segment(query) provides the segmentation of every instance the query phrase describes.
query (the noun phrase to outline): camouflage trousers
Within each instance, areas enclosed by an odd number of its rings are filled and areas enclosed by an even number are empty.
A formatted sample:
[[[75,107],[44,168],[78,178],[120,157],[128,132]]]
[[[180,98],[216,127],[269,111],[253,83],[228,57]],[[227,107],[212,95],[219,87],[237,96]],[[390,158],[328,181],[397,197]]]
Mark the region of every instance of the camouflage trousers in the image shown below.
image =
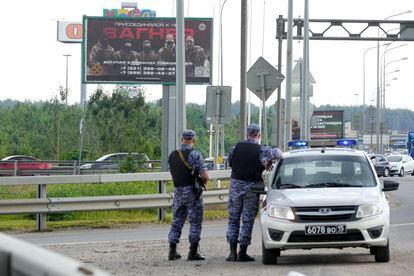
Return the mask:
[[[202,194],[197,200],[195,197],[192,186],[186,186],[182,187],[174,187],[173,212],[173,219],[170,230],[168,235],[168,239],[170,243],[178,244],[181,236],[183,226],[187,218],[187,216],[190,224],[189,235],[189,243],[196,243],[200,241],[200,236],[202,228],[203,214],[203,199]]]
[[[227,241],[230,243],[238,243],[241,245],[250,245],[251,241],[251,236],[255,218],[257,214],[259,206],[259,201],[260,197],[259,194],[253,193],[250,191],[254,182],[242,181],[241,180],[231,179],[228,203],[228,212],[229,216],[228,218]],[[240,228],[240,222],[242,222],[241,229]]]

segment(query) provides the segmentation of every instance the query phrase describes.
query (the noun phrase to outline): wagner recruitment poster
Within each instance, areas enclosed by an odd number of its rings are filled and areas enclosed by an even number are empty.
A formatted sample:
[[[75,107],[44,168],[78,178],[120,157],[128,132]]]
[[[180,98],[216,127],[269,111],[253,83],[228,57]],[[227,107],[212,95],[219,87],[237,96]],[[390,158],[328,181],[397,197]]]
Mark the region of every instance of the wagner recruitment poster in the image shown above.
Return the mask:
[[[175,83],[176,53],[176,25],[175,18],[144,18],[84,17],[83,26],[86,26],[83,41],[83,83],[155,83],[160,84]],[[192,18],[185,20],[185,54],[186,82],[196,84],[211,84],[211,56],[212,34],[212,18]]]

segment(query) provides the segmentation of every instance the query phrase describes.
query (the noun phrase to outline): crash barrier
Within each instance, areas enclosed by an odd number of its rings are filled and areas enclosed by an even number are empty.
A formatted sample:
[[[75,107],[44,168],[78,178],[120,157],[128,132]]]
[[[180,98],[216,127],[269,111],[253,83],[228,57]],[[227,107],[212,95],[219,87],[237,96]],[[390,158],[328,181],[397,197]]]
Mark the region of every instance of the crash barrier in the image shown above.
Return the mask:
[[[72,161],[64,160],[51,160],[31,161],[16,160],[12,161],[0,161],[0,176],[23,176],[46,175],[77,175],[100,174],[113,174],[120,173],[120,162],[100,161],[85,161],[79,162],[76,160]],[[161,170],[161,160],[150,160],[140,164],[135,164],[146,171],[152,171],[156,172]],[[214,170],[214,161],[209,158],[205,161],[205,163],[208,170]],[[228,166],[226,158],[223,163],[219,165],[219,169],[227,169]],[[86,164],[90,164],[90,167],[85,167]],[[100,166],[91,166],[96,164]]]
[[[114,174],[120,172],[120,162],[100,161],[101,162],[93,161],[85,161],[79,162],[75,160],[74,161],[62,160],[43,160],[39,161],[16,160],[12,161],[0,161],[0,176],[23,176],[46,175],[73,175],[96,174]],[[147,171],[160,171],[161,164],[161,160],[152,160],[139,164],[137,162],[137,167],[140,166]],[[99,167],[82,168],[86,164],[99,164]]]
[[[56,253],[20,240],[4,234],[0,233],[0,276],[12,276],[16,275],[23,276],[53,275],[66,276],[83,276],[87,275],[94,276],[109,276],[110,274],[94,267]]]
[[[161,221],[164,217],[164,212],[163,208],[171,207],[173,200],[173,193],[167,193],[166,185],[168,181],[172,180],[171,176],[169,172],[151,172],[148,173],[112,174],[100,175],[73,175],[51,176],[34,176],[0,177],[0,186],[27,185],[37,185],[38,189],[37,198],[33,199],[0,200],[0,214],[18,214],[37,213],[37,230],[42,231],[46,229],[46,214],[75,211],[123,210],[128,209],[159,208],[158,217]],[[158,194],[104,196],[60,198],[52,198],[47,196],[47,185],[70,184],[83,184],[117,183],[122,184],[122,182],[143,182],[146,181],[152,181],[158,184]],[[218,189],[204,192],[203,196],[204,204],[208,205],[213,204],[222,204],[227,202],[228,196],[228,189]],[[216,171],[208,171],[210,180],[230,178],[231,170],[220,170]]]

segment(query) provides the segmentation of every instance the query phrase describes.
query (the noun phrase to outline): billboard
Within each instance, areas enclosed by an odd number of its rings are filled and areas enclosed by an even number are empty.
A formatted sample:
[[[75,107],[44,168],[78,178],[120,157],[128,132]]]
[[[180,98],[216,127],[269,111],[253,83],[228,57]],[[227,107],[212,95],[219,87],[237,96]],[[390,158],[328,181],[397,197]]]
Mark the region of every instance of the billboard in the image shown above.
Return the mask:
[[[82,41],[82,25],[80,22],[58,21],[57,22],[57,39],[59,42],[68,43],[81,43]]]
[[[131,18],[97,17],[84,17],[83,58],[83,83],[145,83],[168,84],[175,83],[176,52],[175,45],[176,26],[175,18]],[[192,18],[185,20],[185,58],[186,82],[197,84],[210,84],[212,79],[211,72],[212,18]]]
[[[344,127],[343,114],[343,110],[339,111],[314,111],[311,119],[310,136],[311,140],[314,139],[344,139]]]

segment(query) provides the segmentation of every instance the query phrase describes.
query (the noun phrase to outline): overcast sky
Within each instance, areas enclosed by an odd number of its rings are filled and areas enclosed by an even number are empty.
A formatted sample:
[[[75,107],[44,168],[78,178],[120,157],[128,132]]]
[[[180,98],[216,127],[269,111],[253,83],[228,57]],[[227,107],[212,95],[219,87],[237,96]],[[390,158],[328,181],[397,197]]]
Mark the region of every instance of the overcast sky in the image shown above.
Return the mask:
[[[17,5],[12,1],[3,2],[0,20],[2,32],[2,44],[0,53],[1,67],[1,82],[0,99],[31,100],[31,101],[48,100],[57,94],[58,86],[65,86],[65,59],[62,54],[71,54],[69,61],[69,103],[79,102],[80,95],[81,49],[80,44],[63,44],[56,40],[56,20],[81,21],[82,15],[101,16],[103,8],[120,8],[121,1],[97,0],[80,1],[76,0],[46,1],[20,0]],[[312,103],[316,104],[351,105],[362,104],[363,78],[363,53],[367,48],[375,46],[377,42],[310,41],[310,70],[316,81]],[[321,19],[383,19],[391,15],[414,9],[414,0],[342,0],[310,0],[310,18]],[[261,55],[273,65],[277,65],[277,42],[275,38],[276,19],[279,14],[287,17],[287,0],[248,0],[248,4],[253,2],[251,14],[252,31],[250,57],[248,61],[249,68]],[[387,72],[398,70],[401,72],[388,74],[386,79],[399,78],[390,82],[386,94],[386,107],[414,109],[412,77],[414,65],[414,42],[407,42],[406,46],[387,52],[387,62],[407,57],[408,60],[388,64]],[[223,9],[223,19],[224,85],[233,86],[232,101],[239,100],[240,32],[240,0],[228,0]],[[218,49],[218,29],[220,0],[185,0],[185,15],[189,17],[213,17],[215,21],[214,49]],[[366,65],[366,101],[369,105],[375,94],[376,84],[376,61],[375,50],[367,52]],[[148,8],[156,11],[158,17],[170,17],[175,15],[173,0],[142,0],[137,2],[140,9]],[[205,102],[206,86],[187,86],[187,102],[195,102],[201,104]],[[161,85],[147,85],[146,99],[151,100],[161,98]],[[218,85],[218,50],[213,55],[213,84]],[[303,1],[294,1],[294,17],[303,17]],[[302,43],[295,40],[293,52],[294,60],[302,56]],[[414,13],[392,18],[396,20],[414,20]],[[267,101],[267,105],[275,103],[276,92]],[[88,85],[88,96],[92,93],[96,85]],[[285,64],[286,41],[284,42],[283,63]],[[252,102],[258,104],[256,96],[251,94]],[[109,90],[114,87],[106,84],[105,89]],[[263,40],[263,16],[265,20]],[[393,43],[397,46],[405,43]]]

